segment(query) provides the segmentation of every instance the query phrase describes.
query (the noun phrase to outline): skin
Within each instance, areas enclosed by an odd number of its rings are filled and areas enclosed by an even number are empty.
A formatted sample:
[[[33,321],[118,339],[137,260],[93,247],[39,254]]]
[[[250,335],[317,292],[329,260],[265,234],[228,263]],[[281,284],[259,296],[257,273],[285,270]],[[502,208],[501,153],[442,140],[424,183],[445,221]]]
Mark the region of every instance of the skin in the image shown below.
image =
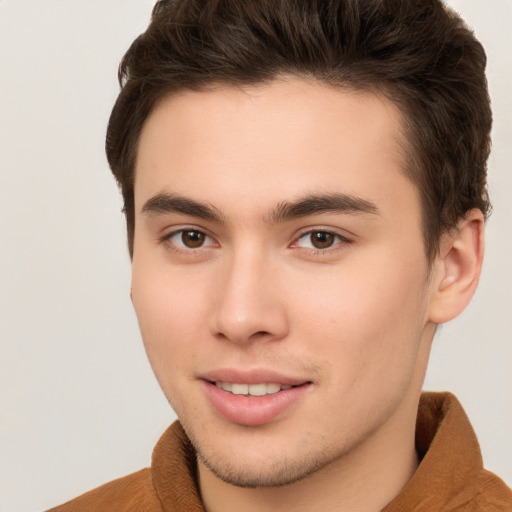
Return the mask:
[[[417,467],[414,439],[416,410],[436,324],[449,320],[464,308],[476,287],[483,251],[483,220],[480,212],[470,212],[457,231],[444,237],[439,254],[429,271],[421,228],[421,208],[416,188],[405,175],[401,114],[387,99],[371,94],[339,89],[288,77],[266,85],[242,88],[220,87],[201,92],[184,92],[167,97],[156,107],[144,125],[139,144],[135,186],[136,211],[132,295],[147,354],[160,385],[197,450],[201,495],[209,512],[236,510],[380,510],[400,491]],[[219,370],[270,371],[307,383],[299,398],[268,422],[255,426],[227,420],[214,408],[205,391],[205,376]],[[364,208],[303,212],[282,216],[283,206],[311,196],[323,198],[335,194],[348,196]]]

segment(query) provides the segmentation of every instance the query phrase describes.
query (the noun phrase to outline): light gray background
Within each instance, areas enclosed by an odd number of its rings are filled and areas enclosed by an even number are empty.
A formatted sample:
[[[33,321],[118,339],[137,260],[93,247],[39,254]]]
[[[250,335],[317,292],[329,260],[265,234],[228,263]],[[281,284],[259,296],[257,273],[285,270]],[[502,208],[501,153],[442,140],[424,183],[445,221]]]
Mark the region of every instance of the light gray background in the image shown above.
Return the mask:
[[[103,150],[105,126],[117,92],[116,71],[119,60],[133,38],[146,27],[153,0],[0,0],[0,420],[0,512],[32,512],[56,505],[98,485],[149,465],[152,446],[174,417],[152,375],[144,353],[129,298],[130,267],[126,249],[120,198],[107,166]],[[490,163],[490,183],[495,211],[488,225],[488,250],[480,290],[463,318],[443,327],[435,345],[425,388],[452,391],[461,399],[480,439],[487,467],[512,484],[512,270],[512,172],[512,97],[512,0],[450,0],[481,38],[489,55],[489,79],[495,114],[494,148]]]

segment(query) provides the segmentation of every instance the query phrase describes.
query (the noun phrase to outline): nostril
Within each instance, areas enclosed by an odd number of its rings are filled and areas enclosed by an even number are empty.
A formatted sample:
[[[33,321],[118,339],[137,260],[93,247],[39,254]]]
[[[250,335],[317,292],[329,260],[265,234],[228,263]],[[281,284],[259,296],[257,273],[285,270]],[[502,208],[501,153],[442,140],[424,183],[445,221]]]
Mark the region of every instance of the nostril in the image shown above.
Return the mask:
[[[254,334],[250,336],[252,337],[259,337],[266,336],[270,334],[268,331],[258,331],[254,333],[252,333]]]

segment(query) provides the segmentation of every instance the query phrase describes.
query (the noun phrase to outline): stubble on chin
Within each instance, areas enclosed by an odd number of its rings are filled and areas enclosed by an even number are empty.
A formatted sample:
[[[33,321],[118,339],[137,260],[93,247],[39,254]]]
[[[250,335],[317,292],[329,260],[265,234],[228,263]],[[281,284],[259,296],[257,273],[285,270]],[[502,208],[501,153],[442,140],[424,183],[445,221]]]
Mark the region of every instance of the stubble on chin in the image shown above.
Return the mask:
[[[328,455],[330,451],[325,447],[319,454],[313,453],[306,443],[291,456],[283,453],[275,453],[265,459],[253,460],[245,458],[242,454],[238,455],[233,449],[225,453],[219,452],[219,448],[211,450],[205,449],[197,439],[193,432],[186,432],[195,450],[198,465],[202,465],[216,477],[225,483],[238,487],[251,489],[260,488],[280,487],[292,484],[307,477],[328,465],[333,459]]]
[[[281,459],[255,468],[251,465],[241,460],[235,465],[228,461],[223,461],[218,459],[214,460],[207,459],[201,452],[197,452],[198,463],[201,463],[218,478],[226,483],[237,487],[253,489],[256,488],[266,488],[287,486],[303,479],[318,471],[322,467],[329,463],[327,461],[323,463],[316,458],[307,460],[299,458],[292,461]]]

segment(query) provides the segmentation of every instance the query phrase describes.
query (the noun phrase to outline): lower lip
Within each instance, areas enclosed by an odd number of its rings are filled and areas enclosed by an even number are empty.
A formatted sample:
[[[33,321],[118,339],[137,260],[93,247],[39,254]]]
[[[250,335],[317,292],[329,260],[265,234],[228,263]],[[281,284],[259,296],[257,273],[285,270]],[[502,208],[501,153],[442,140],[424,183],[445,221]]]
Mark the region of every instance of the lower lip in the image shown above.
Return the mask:
[[[253,426],[262,425],[275,419],[282,413],[300,399],[310,387],[310,384],[305,384],[271,394],[257,397],[242,395],[235,395],[220,388],[208,381],[203,381],[206,394],[214,408],[222,417],[233,423],[249,426]]]

